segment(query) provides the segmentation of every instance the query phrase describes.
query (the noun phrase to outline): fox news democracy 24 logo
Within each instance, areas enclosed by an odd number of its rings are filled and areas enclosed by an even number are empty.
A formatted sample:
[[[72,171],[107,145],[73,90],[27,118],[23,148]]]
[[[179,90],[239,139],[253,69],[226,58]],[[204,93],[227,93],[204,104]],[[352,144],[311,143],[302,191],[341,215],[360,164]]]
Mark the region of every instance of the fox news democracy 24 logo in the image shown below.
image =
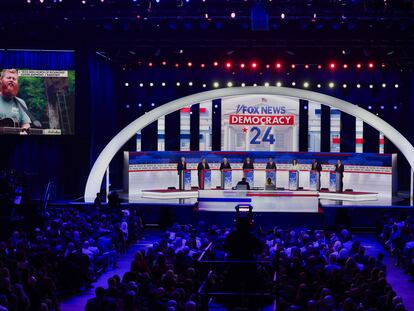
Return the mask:
[[[236,112],[235,114],[229,114],[229,124],[236,125],[248,125],[269,126],[290,125],[294,125],[294,115],[286,115],[287,110],[285,106],[279,106],[263,105],[259,106],[237,105]]]

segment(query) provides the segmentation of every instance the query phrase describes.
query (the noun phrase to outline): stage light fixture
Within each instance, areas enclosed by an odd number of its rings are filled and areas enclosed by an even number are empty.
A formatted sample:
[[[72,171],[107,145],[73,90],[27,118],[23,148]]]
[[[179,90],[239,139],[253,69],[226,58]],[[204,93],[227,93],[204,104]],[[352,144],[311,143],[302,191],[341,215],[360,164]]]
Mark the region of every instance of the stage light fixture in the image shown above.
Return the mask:
[[[343,66],[344,69],[347,69],[348,67],[347,63],[346,65],[345,63]]]
[[[292,82],[291,84],[292,86],[296,86],[296,82]]]
[[[129,83],[127,82],[125,82],[125,87],[128,87],[129,85]]]
[[[330,63],[329,65],[330,69],[335,69],[336,65],[335,63]]]
[[[203,62],[200,66],[201,68],[205,68],[205,64]]]
[[[215,103],[214,108],[217,109],[218,107],[217,103],[216,105]]]
[[[177,82],[176,85],[178,87],[181,85],[180,82]]]
[[[386,83],[382,83],[382,88],[386,88]]]
[[[371,110],[372,108],[372,106],[368,106],[368,110]]]
[[[166,83],[164,82],[163,81],[161,85],[163,86],[166,86]]]
[[[281,13],[281,19],[285,19],[286,16],[285,13]]]
[[[202,87],[205,88],[208,86],[204,83],[203,85],[202,83]]]
[[[142,87],[145,85],[142,83],[140,83],[139,86]]]
[[[142,103],[140,103],[139,102],[138,107],[142,107]]]
[[[269,82],[265,82],[264,85],[265,87],[269,87]]]
[[[359,62],[356,66],[359,70],[362,66]]]
[[[150,61],[148,64],[149,67],[152,67],[153,65],[152,61],[151,63]]]
[[[190,81],[188,84],[189,86],[193,86],[193,82]]]
[[[236,13],[233,11],[232,13],[231,11],[230,17],[234,19],[236,17]]]
[[[175,67],[178,68],[179,66],[178,62],[177,64],[176,62]]]
[[[233,83],[229,81],[227,84],[227,87],[232,87],[233,85]]]
[[[399,108],[396,106],[393,107],[395,111],[396,110]]]
[[[188,62],[187,65],[188,67],[192,67],[193,63],[192,65],[192,62]]]
[[[399,85],[397,84],[395,84],[395,88],[399,88]]]
[[[226,68],[231,68],[232,67],[232,63],[230,62],[226,62]]]
[[[253,62],[251,65],[252,68],[255,69],[256,69],[258,65],[257,64],[256,62]]]
[[[126,108],[129,109],[130,107],[129,103],[128,105],[127,103]]]
[[[309,82],[304,82],[303,85],[304,88],[308,88],[309,86]]]
[[[294,64],[292,64],[291,67],[293,69],[295,69],[296,65]]]
[[[357,84],[356,86],[357,88],[361,88],[361,84]]]
[[[151,107],[154,107],[155,105],[155,103],[151,103]]]
[[[205,13],[205,18],[208,19],[209,17],[208,13]]]
[[[384,108],[383,104],[382,106],[381,104],[380,109],[383,110]]]
[[[267,63],[265,67],[268,69],[270,68],[270,65],[268,64]]]
[[[218,82],[214,82],[213,85],[214,88],[218,88],[219,87],[219,83]]]
[[[216,67],[218,66],[218,62],[216,61],[212,63],[214,64],[213,65]]]
[[[154,85],[153,81],[152,83],[151,81],[149,84],[150,87],[153,87]]]
[[[321,84],[317,84],[317,88],[321,88]]]
[[[369,86],[370,89],[373,89],[373,85],[371,83]]]
[[[370,69],[374,68],[374,65],[371,61],[368,65],[368,66]]]
[[[309,65],[307,64],[305,64],[305,69],[309,69]]]
[[[245,68],[245,64],[243,63],[241,63],[240,66],[240,68],[243,68],[241,69]]]
[[[330,83],[328,84],[329,88],[334,88],[335,86],[336,85],[332,82],[328,82]]]
[[[322,65],[318,64],[317,68],[320,69],[322,69]]]
[[[279,69],[282,67],[282,64],[279,62],[276,63],[276,68]]]
[[[347,88],[347,84],[343,84],[343,88]]]
[[[241,87],[245,87],[245,83],[243,83],[245,82],[241,83]]]
[[[163,61],[162,64],[164,66],[168,63],[165,61]]]
[[[281,87],[282,85],[282,83],[281,82],[277,82],[276,85],[277,87]]]
[[[257,84],[255,83],[252,85],[255,87],[257,87]]]
[[[385,63],[382,63],[381,66],[383,68],[387,67],[386,66]]]

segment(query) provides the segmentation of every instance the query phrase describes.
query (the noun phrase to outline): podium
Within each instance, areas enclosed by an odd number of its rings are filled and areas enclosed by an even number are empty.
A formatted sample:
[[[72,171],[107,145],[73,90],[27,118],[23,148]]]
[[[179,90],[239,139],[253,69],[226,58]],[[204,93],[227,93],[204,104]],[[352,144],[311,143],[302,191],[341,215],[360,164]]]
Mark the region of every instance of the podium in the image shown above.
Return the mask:
[[[297,190],[299,186],[299,172],[296,170],[289,170],[289,190]]]
[[[267,181],[270,177],[272,184],[276,186],[276,170],[274,169],[266,169],[266,172],[265,185],[267,185]]]
[[[202,190],[207,189],[211,189],[211,170],[207,169],[203,169],[205,170],[200,171],[199,178],[199,189]]]
[[[179,190],[191,190],[191,170],[185,169],[187,170],[183,170],[179,171],[178,176],[179,174]]]
[[[319,191],[320,189],[320,172],[316,170],[310,170],[309,181],[309,189],[312,190]]]
[[[244,171],[243,169],[244,177],[245,177],[247,182],[248,182],[251,188],[253,187],[254,183],[254,170],[252,169],[245,169]]]
[[[222,170],[221,171],[221,188],[224,189],[232,189],[232,170],[230,169],[224,169]]]
[[[342,192],[342,181],[341,174],[337,172],[334,171],[330,171],[329,184],[329,190],[331,191],[338,192]]]

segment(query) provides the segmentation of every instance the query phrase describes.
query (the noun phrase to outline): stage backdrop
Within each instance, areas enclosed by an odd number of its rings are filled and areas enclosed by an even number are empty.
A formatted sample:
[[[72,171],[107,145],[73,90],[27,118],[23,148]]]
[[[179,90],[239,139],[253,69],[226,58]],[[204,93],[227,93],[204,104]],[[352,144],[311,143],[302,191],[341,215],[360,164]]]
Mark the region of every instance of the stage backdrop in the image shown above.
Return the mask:
[[[338,159],[342,160],[345,166],[344,181],[344,189],[348,188],[357,191],[375,192],[382,196],[391,197],[393,187],[396,188],[396,182],[393,178],[393,167],[396,168],[396,155],[387,154],[353,153],[306,153],[284,152],[124,152],[124,188],[132,195],[140,194],[141,190],[160,189],[166,189],[172,187],[178,188],[177,163],[182,156],[186,157],[187,169],[191,169],[192,179],[192,186],[198,186],[197,171],[197,165],[204,156],[211,167],[212,175],[211,188],[215,188],[221,184],[221,178],[219,168],[224,155],[228,158],[233,170],[232,182],[234,187],[243,175],[242,166],[243,160],[248,156],[254,161],[254,187],[264,187],[266,176],[265,168],[268,158],[272,157],[277,166],[276,186],[288,189],[288,172],[290,168],[292,159],[297,159],[300,167],[299,180],[299,186],[309,190],[309,172],[312,160],[317,159],[322,163],[321,188],[329,188],[329,172],[334,170],[334,165]]]

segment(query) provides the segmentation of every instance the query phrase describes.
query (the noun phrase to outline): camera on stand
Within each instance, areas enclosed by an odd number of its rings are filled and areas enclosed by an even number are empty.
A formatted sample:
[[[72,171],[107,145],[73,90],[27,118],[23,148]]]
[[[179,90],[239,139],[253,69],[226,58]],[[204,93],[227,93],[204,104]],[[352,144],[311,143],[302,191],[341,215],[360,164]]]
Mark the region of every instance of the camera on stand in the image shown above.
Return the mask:
[[[253,214],[252,209],[253,211],[253,206],[249,204],[239,204],[235,206],[236,212],[236,216],[234,221],[235,221],[237,226],[240,226],[245,225],[251,227],[254,223]]]

